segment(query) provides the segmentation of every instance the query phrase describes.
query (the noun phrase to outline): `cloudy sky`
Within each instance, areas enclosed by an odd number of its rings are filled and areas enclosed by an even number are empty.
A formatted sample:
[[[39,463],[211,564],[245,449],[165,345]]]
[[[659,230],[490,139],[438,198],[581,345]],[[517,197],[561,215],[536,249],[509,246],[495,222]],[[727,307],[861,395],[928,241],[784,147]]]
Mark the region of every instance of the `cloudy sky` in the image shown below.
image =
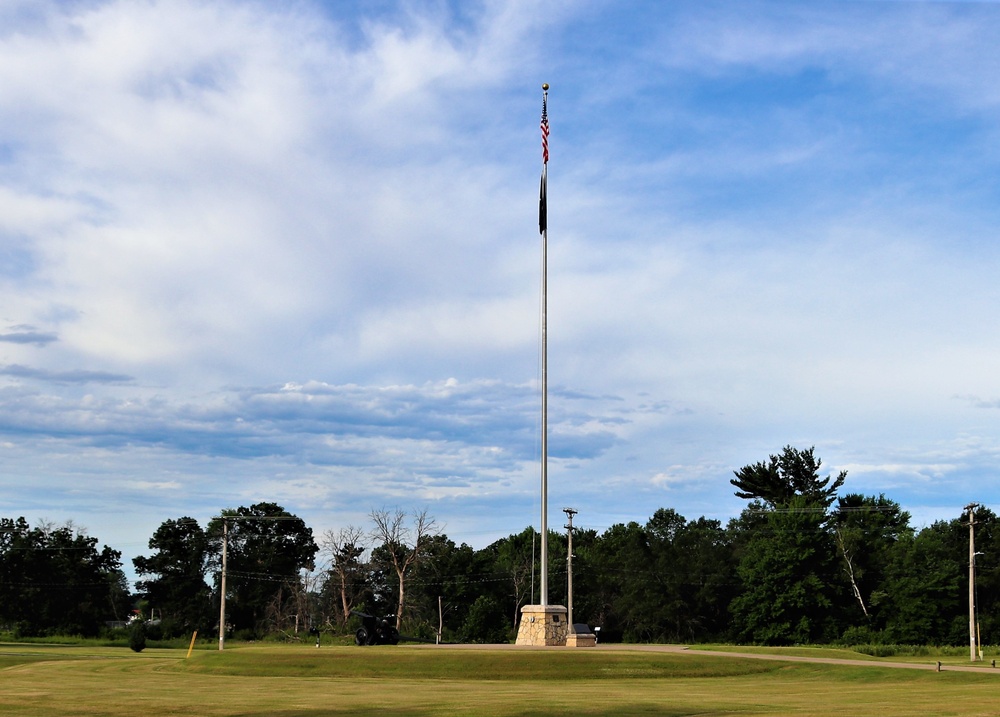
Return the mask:
[[[205,521],[221,509],[273,500],[306,519],[316,532],[365,522],[371,508],[428,509],[452,539],[479,547],[539,521],[540,391],[540,242],[537,225],[542,82],[550,82],[549,253],[550,524],[562,526],[564,505],[578,509],[577,524],[602,530],[619,521],[645,521],[658,506],[726,521],[743,507],[729,483],[733,471],[790,445],[815,448],[828,470],[848,470],[847,491],[887,495],[912,513],[917,526],[956,515],[972,500],[1000,509],[1000,276],[1000,5],[989,2],[804,2],[433,0],[0,0],[0,515],[75,522],[128,557],[147,552],[145,542],[163,520],[189,515]]]

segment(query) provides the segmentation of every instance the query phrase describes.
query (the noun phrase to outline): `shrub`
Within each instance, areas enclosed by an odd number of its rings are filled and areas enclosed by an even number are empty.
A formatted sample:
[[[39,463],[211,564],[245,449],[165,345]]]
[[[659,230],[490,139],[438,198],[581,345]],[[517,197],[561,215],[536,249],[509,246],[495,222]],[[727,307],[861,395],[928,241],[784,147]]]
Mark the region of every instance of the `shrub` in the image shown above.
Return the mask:
[[[133,624],[130,630],[129,641],[129,647],[135,652],[141,652],[146,646],[146,628],[144,623],[140,620],[136,620]]]
[[[927,656],[933,654],[940,654],[940,650],[932,650],[926,646],[918,645],[878,644],[868,644],[864,645],[856,645],[852,647],[854,651],[876,657],[915,656]]]
[[[236,630],[231,633],[231,639],[235,641],[252,642],[257,641],[258,636],[255,630],[248,628],[245,628]]]
[[[465,642],[482,643],[504,643],[510,641],[509,628],[504,612],[494,598],[481,594],[472,605],[464,622],[459,632],[460,639]]]
[[[844,646],[871,645],[883,644],[885,640],[881,632],[873,630],[866,626],[852,626],[844,631],[837,643]]]

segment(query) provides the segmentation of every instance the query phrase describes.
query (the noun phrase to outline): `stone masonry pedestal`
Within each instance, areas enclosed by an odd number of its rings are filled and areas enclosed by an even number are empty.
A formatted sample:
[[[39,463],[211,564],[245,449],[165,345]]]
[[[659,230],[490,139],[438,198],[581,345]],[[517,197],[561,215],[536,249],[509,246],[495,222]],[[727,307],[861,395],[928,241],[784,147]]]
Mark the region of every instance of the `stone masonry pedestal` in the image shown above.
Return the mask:
[[[597,641],[596,635],[587,631],[578,632],[571,630],[567,636],[566,647],[596,647]]]
[[[515,645],[544,646],[565,646],[570,627],[567,622],[567,608],[560,605],[526,605],[521,608],[521,618]]]

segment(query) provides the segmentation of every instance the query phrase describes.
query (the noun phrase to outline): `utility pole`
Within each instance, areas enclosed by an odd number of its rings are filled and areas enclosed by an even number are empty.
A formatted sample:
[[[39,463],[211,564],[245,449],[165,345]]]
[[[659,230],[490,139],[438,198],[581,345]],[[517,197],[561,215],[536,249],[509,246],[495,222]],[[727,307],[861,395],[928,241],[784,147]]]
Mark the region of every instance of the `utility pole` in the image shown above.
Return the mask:
[[[566,526],[568,538],[567,553],[567,575],[568,581],[567,604],[567,620],[570,632],[574,630],[573,614],[573,584],[572,563],[573,553],[572,540],[574,527],[573,526],[573,516],[579,512],[571,508],[564,508],[563,511],[567,516],[568,522]]]
[[[226,582],[227,560],[227,531],[228,523],[225,517],[223,517],[222,564],[220,583],[220,607],[219,630],[219,651],[224,650],[225,630]]]
[[[976,642],[975,601],[975,558],[974,527],[976,524],[974,520],[974,511],[978,504],[976,503],[971,503],[964,508],[968,511],[969,521],[969,621],[970,645],[970,661],[976,661]]]

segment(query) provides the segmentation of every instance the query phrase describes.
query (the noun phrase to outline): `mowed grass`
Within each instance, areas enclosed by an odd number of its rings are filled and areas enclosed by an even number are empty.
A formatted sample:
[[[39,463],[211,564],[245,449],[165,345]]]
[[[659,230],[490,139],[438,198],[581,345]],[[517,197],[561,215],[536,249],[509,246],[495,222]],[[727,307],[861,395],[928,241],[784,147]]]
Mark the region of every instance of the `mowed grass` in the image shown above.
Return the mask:
[[[169,715],[310,717],[321,715],[359,716],[384,713],[407,717],[439,715],[541,716],[660,715],[881,715],[995,715],[1000,697],[1000,675],[849,666],[764,661],[738,657],[640,651],[549,649],[472,649],[403,645],[391,647],[252,646],[218,652],[198,651],[188,660],[184,650],[149,650],[136,654],[121,648],[32,650],[0,645],[0,711],[4,716],[97,715]]]
[[[996,648],[992,647],[985,653],[983,658],[971,661],[968,648],[902,648],[885,656],[875,656],[847,648],[839,648],[819,646],[781,647],[768,647],[721,645],[698,645],[693,648],[699,651],[710,651],[732,653],[743,653],[812,658],[848,659],[862,661],[904,663],[932,665],[939,661],[944,667],[959,666],[990,667],[992,663],[1000,660],[997,655]]]
[[[384,646],[371,649],[353,647],[322,650],[283,649],[251,648],[200,655],[199,659],[186,662],[178,668],[191,673],[269,677],[326,677],[342,679],[413,680],[453,680],[457,678],[496,681],[600,681],[624,678],[643,679],[693,677],[722,677],[770,672],[777,669],[775,665],[759,661],[670,654],[645,654],[638,652],[609,652],[593,650],[524,650],[505,648],[450,649],[446,647],[401,648]]]

